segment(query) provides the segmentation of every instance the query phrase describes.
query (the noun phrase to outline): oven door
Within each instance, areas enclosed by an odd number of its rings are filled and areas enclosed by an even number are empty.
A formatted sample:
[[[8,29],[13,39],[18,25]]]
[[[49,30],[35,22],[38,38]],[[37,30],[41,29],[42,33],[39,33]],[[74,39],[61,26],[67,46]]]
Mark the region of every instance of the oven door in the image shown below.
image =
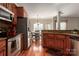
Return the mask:
[[[15,56],[19,51],[20,53],[21,47],[21,39],[20,35],[18,35],[12,38],[8,39],[8,55],[11,56]]]

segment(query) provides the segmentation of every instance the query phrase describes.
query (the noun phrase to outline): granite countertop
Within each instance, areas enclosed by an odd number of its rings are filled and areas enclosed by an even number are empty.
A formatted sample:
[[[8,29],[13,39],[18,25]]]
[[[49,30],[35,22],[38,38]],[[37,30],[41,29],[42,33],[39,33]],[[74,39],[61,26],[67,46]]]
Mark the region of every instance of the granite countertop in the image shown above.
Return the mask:
[[[4,40],[8,38],[6,37],[0,37],[0,40]]]
[[[62,34],[73,36],[79,37],[79,34],[72,34],[64,33]]]
[[[79,34],[75,34],[67,33],[58,33],[46,32],[42,32],[45,33],[54,34],[58,34],[65,35],[74,36],[79,37]]]

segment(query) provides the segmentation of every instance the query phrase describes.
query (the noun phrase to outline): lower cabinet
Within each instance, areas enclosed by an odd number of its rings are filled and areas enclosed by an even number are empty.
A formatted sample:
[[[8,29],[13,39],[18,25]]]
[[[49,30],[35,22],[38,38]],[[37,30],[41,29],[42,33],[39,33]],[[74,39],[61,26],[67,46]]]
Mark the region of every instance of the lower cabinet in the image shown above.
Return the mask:
[[[69,36],[60,34],[55,34],[47,33],[43,33],[43,47],[49,48],[47,49],[50,50],[50,49],[53,50],[57,50],[58,52],[57,53],[61,54],[62,52],[62,55],[71,55],[72,43],[71,38],[70,40]],[[61,51],[61,52],[60,53],[60,51]]]
[[[3,39],[1,39],[0,42],[0,56],[6,56],[6,41]]]

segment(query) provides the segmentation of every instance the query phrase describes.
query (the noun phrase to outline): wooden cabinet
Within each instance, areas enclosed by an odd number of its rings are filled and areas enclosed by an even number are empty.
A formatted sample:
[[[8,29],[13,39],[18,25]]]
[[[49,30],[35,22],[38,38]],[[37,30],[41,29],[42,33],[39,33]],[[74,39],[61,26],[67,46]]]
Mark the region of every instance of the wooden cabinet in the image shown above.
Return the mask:
[[[6,40],[4,38],[0,38],[0,56],[6,56]]]
[[[17,6],[13,3],[2,3],[1,5],[3,6],[15,14],[14,15],[12,22],[9,27],[8,34],[9,37],[12,37],[16,35],[16,30],[17,18],[17,8],[16,10]]]
[[[20,50],[26,49],[27,45],[28,46],[27,33],[27,17],[24,17],[25,13],[24,8],[22,7],[18,7],[13,3],[0,3],[0,5],[4,6],[5,8],[13,12],[14,14],[14,16],[12,22],[11,22],[7,25],[9,25],[8,28],[8,32],[7,30],[8,34],[6,34],[10,37],[12,37],[16,36],[16,31],[17,33],[17,34],[22,33],[23,33],[22,38],[23,39],[22,42],[23,44],[21,46],[22,49]],[[6,23],[5,20],[4,23]],[[17,22],[17,20],[18,20],[18,21]],[[1,21],[1,23],[2,23],[2,22]],[[16,28],[17,28],[17,29],[16,30]],[[1,51],[1,53],[2,53],[2,52]]]
[[[0,3],[0,5],[1,5],[11,11],[13,10],[12,6],[15,4],[11,3]]]
[[[17,17],[24,17],[24,8],[22,7],[17,7]]]
[[[7,9],[14,13],[14,17],[13,18],[12,23],[10,23],[10,25],[8,29],[8,36],[12,37],[16,35],[16,30],[17,18],[17,6],[13,3],[0,3],[0,5],[1,5]]]
[[[12,11],[14,13],[14,17],[13,24],[17,24],[17,7],[14,3],[12,7],[13,8]]]
[[[49,48],[63,51],[63,55],[67,55],[71,54],[70,51],[72,47],[71,38],[70,40],[69,36],[61,34],[57,34],[47,33],[43,33],[43,46]]]
[[[0,3],[0,5],[5,6],[3,7],[7,8],[7,3]]]
[[[13,3],[0,3],[0,5],[1,5],[9,10],[14,13],[14,17],[12,18],[14,18],[12,23],[15,24],[17,23],[17,6]]]

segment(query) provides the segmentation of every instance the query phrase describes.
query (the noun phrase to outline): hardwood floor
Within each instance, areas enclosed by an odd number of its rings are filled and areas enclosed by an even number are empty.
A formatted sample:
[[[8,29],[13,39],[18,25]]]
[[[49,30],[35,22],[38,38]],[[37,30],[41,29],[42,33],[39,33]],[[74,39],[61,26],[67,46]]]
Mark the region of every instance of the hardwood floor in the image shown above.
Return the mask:
[[[27,50],[21,51],[23,52],[18,55],[19,56],[50,56],[50,54],[45,51],[47,50],[42,47],[42,42],[39,40],[36,41],[34,40],[33,39],[31,47]]]

